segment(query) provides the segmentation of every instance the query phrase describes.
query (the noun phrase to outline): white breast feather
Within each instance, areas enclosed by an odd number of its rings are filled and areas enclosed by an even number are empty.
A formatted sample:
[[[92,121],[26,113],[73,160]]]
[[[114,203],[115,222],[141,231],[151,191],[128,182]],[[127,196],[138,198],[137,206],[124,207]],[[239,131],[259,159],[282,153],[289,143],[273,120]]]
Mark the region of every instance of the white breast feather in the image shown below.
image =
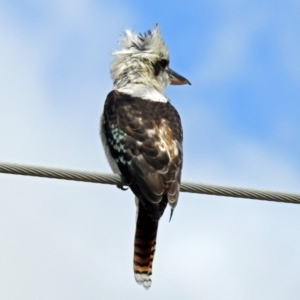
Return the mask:
[[[116,90],[122,93],[124,93],[132,96],[133,97],[137,97],[142,99],[147,100],[166,103],[169,100],[164,95],[155,89],[155,88],[143,85],[135,84],[130,84],[126,86],[121,88],[117,88]]]

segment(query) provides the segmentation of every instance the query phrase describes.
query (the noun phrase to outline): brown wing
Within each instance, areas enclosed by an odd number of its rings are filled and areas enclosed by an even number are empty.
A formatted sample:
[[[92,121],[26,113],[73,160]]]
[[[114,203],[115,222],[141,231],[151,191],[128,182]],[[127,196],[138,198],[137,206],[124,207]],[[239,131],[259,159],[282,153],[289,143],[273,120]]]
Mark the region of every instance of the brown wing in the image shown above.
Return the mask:
[[[112,91],[107,97],[105,104],[103,126],[104,133],[107,138],[107,143],[110,153],[117,164],[121,173],[130,183],[130,188],[142,203],[147,212],[153,219],[158,221],[163,212],[162,207],[158,204],[161,202],[163,195],[167,195],[168,200],[173,209],[176,205],[178,197],[182,164],[182,130],[180,118],[176,110],[169,102],[165,103],[160,102],[148,101],[115,91]]]

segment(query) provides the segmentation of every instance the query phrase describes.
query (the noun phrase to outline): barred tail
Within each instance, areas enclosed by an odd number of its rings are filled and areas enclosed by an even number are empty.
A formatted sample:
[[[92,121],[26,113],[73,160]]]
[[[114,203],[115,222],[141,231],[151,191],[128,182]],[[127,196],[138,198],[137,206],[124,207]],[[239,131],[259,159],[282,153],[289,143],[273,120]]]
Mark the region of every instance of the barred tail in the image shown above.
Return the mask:
[[[153,220],[147,213],[143,206],[144,205],[139,204],[138,215],[137,219],[134,246],[134,273],[137,283],[143,285],[145,289],[149,289],[151,285],[152,266],[153,262],[154,255],[156,242],[156,238],[158,226],[158,221]]]

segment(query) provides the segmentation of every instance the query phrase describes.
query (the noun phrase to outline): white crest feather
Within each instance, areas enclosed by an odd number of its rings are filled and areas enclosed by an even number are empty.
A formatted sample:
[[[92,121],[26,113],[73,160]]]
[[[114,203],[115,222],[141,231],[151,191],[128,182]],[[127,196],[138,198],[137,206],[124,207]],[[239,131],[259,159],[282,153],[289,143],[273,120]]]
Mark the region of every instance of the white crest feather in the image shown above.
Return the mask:
[[[112,53],[112,55],[116,56],[123,55],[129,55],[152,58],[151,57],[155,59],[160,58],[164,58],[168,59],[169,57],[168,49],[165,44],[161,37],[160,30],[156,24],[152,31],[149,31],[144,34],[136,34],[129,29],[125,30],[125,32],[120,42],[121,49]]]

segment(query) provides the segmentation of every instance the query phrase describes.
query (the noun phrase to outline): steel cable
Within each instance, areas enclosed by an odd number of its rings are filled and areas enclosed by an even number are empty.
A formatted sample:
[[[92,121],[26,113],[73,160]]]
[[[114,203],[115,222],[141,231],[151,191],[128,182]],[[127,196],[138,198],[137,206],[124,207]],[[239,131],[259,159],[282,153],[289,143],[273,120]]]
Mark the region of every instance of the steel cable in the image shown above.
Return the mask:
[[[113,174],[69,170],[53,168],[24,165],[4,163],[0,163],[0,173],[30,176],[51,178],[87,182],[124,186],[128,185],[120,176]],[[220,196],[241,198],[262,200],[300,204],[300,195],[296,194],[279,192],[267,191],[252,189],[241,188],[220,186],[186,182],[181,182],[181,192],[195,193]]]

